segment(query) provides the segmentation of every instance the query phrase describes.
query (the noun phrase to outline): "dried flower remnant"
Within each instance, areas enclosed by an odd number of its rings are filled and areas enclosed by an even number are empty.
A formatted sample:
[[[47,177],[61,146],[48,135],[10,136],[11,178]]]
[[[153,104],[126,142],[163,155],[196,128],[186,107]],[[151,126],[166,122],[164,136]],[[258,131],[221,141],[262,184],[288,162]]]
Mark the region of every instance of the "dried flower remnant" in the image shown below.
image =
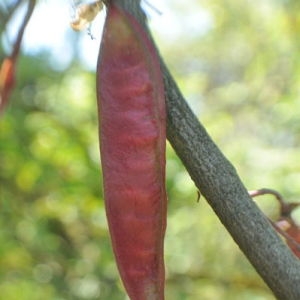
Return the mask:
[[[85,3],[75,6],[75,16],[70,25],[74,31],[80,31],[86,28],[87,28],[88,32],[88,33],[91,37],[93,40],[93,37],[90,31],[91,22],[95,19],[98,14],[103,8],[103,2],[100,0],[89,3]]]

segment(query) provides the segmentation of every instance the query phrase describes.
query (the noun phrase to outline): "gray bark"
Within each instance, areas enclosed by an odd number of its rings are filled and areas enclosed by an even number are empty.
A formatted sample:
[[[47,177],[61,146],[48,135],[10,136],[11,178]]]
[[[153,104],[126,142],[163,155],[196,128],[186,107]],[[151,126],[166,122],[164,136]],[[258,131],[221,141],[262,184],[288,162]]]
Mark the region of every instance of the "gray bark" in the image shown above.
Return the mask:
[[[162,59],[162,68],[164,75],[167,109],[167,136],[169,141],[186,168],[196,185],[247,258],[278,299],[287,300],[300,300],[300,261],[296,258],[282,241],[269,222],[249,196],[235,169],[218,148],[187,104]],[[145,26],[144,15],[139,7],[139,0],[114,0],[134,16]]]

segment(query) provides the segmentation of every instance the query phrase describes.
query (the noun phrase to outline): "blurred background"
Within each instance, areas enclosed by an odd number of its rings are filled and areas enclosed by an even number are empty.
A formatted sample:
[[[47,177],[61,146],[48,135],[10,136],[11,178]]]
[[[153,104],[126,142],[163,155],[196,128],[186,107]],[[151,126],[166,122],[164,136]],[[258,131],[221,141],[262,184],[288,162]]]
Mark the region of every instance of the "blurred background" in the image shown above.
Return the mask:
[[[26,29],[17,66],[17,81],[8,105],[0,120],[0,299],[19,300],[67,300],[104,299],[127,300],[118,275],[110,245],[102,195],[102,181],[99,156],[95,86],[95,71],[105,11],[98,15],[91,29],[95,39],[91,39],[86,30],[79,33],[73,32],[69,26],[74,10],[72,1],[40,0]],[[265,0],[259,1],[237,0],[149,0],[162,14],[143,4],[149,19],[149,23],[158,47],[187,101],[219,147],[236,168],[248,190],[266,187],[276,189],[289,201],[298,201],[300,192],[300,3],[295,0]],[[179,300],[235,300],[270,300],[275,298],[242,254],[202,196],[197,203],[197,189],[169,144],[167,148],[167,187],[169,202],[165,252],[167,275],[166,299]],[[27,0],[22,1],[18,9],[12,11],[16,0],[0,0],[0,61],[10,53],[25,11]],[[278,204],[270,195],[254,199],[272,220],[278,215]],[[295,211],[294,219],[300,222],[300,212]]]

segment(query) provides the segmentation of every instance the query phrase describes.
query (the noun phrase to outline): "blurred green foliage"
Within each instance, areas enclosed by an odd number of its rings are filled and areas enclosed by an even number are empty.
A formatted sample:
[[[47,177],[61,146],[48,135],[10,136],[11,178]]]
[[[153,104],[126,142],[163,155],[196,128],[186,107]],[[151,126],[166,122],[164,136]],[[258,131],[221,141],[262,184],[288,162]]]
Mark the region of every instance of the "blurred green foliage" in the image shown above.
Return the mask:
[[[95,74],[74,61],[66,70],[55,71],[47,62],[47,52],[19,56],[17,85],[11,97],[11,101],[0,122],[0,299],[21,300],[126,299],[113,258],[108,234],[102,194],[101,174],[98,145],[97,114],[95,91]],[[290,201],[297,201],[300,193],[300,154],[299,97],[300,75],[299,60],[300,3],[295,0],[252,1],[240,0],[192,0],[188,2],[172,1],[167,2],[182,30],[191,18],[196,18],[204,11],[209,20],[206,30],[173,32],[172,38],[166,39],[155,26],[155,18],[150,22],[159,48],[187,100],[218,145],[235,166],[248,189],[267,187],[277,189]],[[167,159],[167,185],[169,200],[168,223],[165,245],[166,249],[167,283],[166,298],[174,300],[216,299],[263,300],[275,299],[271,293],[241,253],[203,198],[197,204],[197,190],[172,149],[168,144]],[[270,197],[265,196],[256,200],[268,216],[276,217],[279,205]],[[1,46],[0,55],[3,60],[5,49]],[[6,12],[0,4],[1,14]],[[1,26],[2,39],[4,34]]]

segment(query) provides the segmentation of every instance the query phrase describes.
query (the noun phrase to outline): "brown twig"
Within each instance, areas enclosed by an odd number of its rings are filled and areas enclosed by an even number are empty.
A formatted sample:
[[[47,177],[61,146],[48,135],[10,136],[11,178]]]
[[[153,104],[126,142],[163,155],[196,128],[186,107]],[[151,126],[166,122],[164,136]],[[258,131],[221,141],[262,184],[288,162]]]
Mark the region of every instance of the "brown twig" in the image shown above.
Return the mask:
[[[290,246],[292,245],[294,246],[296,250],[300,252],[300,244],[289,234],[279,226],[280,222],[285,222],[290,226],[288,227],[293,226],[293,227],[298,228],[291,216],[292,211],[298,206],[300,205],[300,203],[293,202],[291,203],[287,203],[284,199],[282,195],[277,191],[272,189],[263,188],[258,190],[248,191],[249,194],[252,198],[255,197],[268,194],[275,196],[275,197],[278,201],[280,205],[280,219],[276,222],[273,221],[268,218],[271,224],[276,230],[279,233],[285,238],[287,242]]]
[[[257,190],[249,191],[248,192],[249,194],[252,198],[255,197],[268,194],[275,196],[275,197],[278,201],[280,205],[280,213],[281,217],[290,217],[292,211],[298,206],[300,206],[300,203],[298,202],[293,202],[289,203],[285,201],[282,195],[277,191],[272,189],[265,188]]]
[[[1,13],[1,29],[2,27],[4,32],[4,29],[11,18],[11,17],[15,11],[19,6],[22,2],[22,0],[18,0],[8,8],[7,9],[4,13]]]
[[[20,47],[24,33],[26,27],[31,17],[34,10],[34,8],[36,4],[36,0],[30,0],[28,4],[28,6],[27,11],[17,35],[16,41],[15,41],[13,50],[11,54],[11,58],[15,59],[18,55],[20,50]]]
[[[0,74],[0,112],[2,112],[8,101],[10,93],[14,87],[15,83],[15,68],[21,45],[25,29],[32,15],[34,8],[36,4],[36,0],[29,0],[27,11],[17,35],[13,48],[12,53],[7,57],[3,61],[1,65]]]

